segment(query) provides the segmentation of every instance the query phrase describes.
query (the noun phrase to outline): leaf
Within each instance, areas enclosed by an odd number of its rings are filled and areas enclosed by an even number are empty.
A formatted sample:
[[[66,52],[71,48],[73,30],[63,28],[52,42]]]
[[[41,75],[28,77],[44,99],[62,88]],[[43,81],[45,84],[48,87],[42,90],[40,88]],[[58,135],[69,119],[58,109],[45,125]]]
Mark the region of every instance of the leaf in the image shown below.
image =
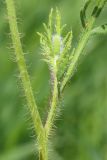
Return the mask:
[[[86,1],[86,2],[83,9],[80,11],[80,17],[83,28],[86,28],[86,12],[91,1],[92,0],[90,0]]]
[[[107,1],[107,0],[101,0],[103,1],[99,0],[97,4],[94,8],[92,12],[92,16],[96,18],[99,17],[99,16],[101,12],[104,7],[104,6]]]
[[[32,155],[34,146],[33,146],[32,142],[31,144],[26,144],[22,146],[17,147],[12,150],[8,152],[6,152],[2,155],[0,156],[0,160],[23,160],[23,159],[28,157],[28,156]]]
[[[91,33],[92,35],[95,34],[107,34],[107,24],[103,24],[105,25],[102,25],[93,29]]]
[[[56,8],[56,32],[59,36],[61,32],[61,18],[59,10]]]

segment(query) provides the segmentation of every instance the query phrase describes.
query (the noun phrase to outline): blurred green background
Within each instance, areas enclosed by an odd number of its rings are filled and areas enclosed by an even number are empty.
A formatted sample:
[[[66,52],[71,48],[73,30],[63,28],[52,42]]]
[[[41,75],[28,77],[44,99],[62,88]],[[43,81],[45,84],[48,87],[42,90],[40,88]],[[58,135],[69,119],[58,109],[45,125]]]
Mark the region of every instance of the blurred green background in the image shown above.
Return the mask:
[[[61,108],[61,115],[56,122],[57,129],[56,130],[56,134],[52,136],[54,154],[53,152],[51,156],[53,160],[107,160],[107,35],[101,35],[97,36],[91,37],[87,45],[83,55],[87,53],[87,55],[82,57],[77,71],[67,87],[65,88],[64,97]],[[12,45],[10,39],[6,8],[4,0],[0,0],[0,160],[36,160],[37,158],[36,150],[34,134],[31,128],[32,127],[25,100],[18,77],[18,71],[16,63],[14,61],[14,57],[13,50],[10,49]],[[29,54],[25,54],[26,60],[27,62],[35,97],[43,120],[45,120],[48,107],[49,93],[49,83],[50,85],[48,66],[41,60],[39,38],[36,33],[37,31],[41,32],[43,29],[42,23],[47,21],[50,8],[58,6],[62,15],[62,22],[67,24],[67,30],[72,28],[74,37],[73,42],[75,46],[77,43],[82,29],[79,16],[80,10],[84,3],[84,0],[15,0],[17,12],[19,29],[22,34],[22,40],[24,52]],[[107,23],[107,5],[103,11],[99,19],[96,23],[99,24]]]

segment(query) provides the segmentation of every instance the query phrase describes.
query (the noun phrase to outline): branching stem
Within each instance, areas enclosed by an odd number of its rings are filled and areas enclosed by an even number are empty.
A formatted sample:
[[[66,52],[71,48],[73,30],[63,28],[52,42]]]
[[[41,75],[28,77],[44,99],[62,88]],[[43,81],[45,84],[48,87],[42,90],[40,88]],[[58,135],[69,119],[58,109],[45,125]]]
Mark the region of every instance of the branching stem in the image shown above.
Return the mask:
[[[84,31],[82,37],[79,42],[76,49],[75,50],[73,56],[74,54],[72,61],[69,66],[67,71],[62,81],[61,85],[60,92],[62,92],[65,86],[70,78],[71,77],[72,77],[74,71],[79,58],[88,40],[90,36],[91,32],[95,19],[96,18],[92,17],[89,24],[88,28]]]
[[[58,11],[57,9],[56,24],[56,35],[53,36],[51,32],[52,23],[51,21],[53,9],[51,12],[49,20],[49,24],[51,29],[49,30],[46,25],[44,25],[46,30],[49,35],[48,36],[40,34],[41,38],[41,43],[44,50],[44,54],[46,54],[47,59],[45,59],[49,64],[50,65],[51,75],[52,91],[52,95],[50,107],[50,110],[48,114],[45,126],[43,126],[41,119],[35,100],[32,89],[29,75],[27,69],[22,47],[17,24],[15,8],[14,4],[14,0],[6,0],[7,9],[8,15],[11,34],[14,50],[15,50],[16,58],[20,74],[20,76],[23,88],[26,98],[32,119],[35,131],[37,135],[38,140],[39,156],[39,160],[48,160],[48,138],[51,132],[54,122],[56,116],[57,106],[60,100],[58,97],[60,96],[63,91],[65,86],[69,80],[72,76],[75,69],[80,56],[81,56],[83,50],[89,38],[92,33],[93,26],[96,19],[99,15],[104,5],[107,1],[107,0],[98,0],[96,1],[96,5],[88,22],[86,24],[86,10],[90,1],[90,0],[86,3],[85,7],[82,11],[81,14],[81,18],[84,29],[84,30],[81,37],[75,50],[73,50],[73,56],[69,57],[70,62],[68,66],[67,71],[63,70],[64,76],[60,83],[59,83],[58,74],[59,69],[57,63],[59,57],[58,53],[62,53],[61,50],[62,50],[64,46],[62,48],[62,37],[60,37],[60,16]],[[72,34],[70,31],[70,38],[67,39],[66,47],[62,56],[59,62],[62,63],[66,52],[67,52],[70,46],[70,42],[72,38]],[[60,84],[60,87],[57,85]],[[85,14],[85,18],[84,20],[84,16]],[[50,43],[51,41],[52,45]],[[52,54],[50,52],[51,50]],[[105,27],[104,25],[103,28]],[[57,89],[60,88],[59,90]]]
[[[91,16],[91,17],[88,22],[87,21],[86,27],[83,33],[81,38],[78,43],[77,48],[75,49],[73,58],[70,64],[69,65],[69,66],[61,83],[60,92],[62,92],[65,86],[69,80],[72,76],[78,61],[80,56],[81,55],[84,48],[85,47],[88,40],[91,34],[92,29],[96,19],[99,15],[106,2],[106,0],[98,0],[96,5]]]

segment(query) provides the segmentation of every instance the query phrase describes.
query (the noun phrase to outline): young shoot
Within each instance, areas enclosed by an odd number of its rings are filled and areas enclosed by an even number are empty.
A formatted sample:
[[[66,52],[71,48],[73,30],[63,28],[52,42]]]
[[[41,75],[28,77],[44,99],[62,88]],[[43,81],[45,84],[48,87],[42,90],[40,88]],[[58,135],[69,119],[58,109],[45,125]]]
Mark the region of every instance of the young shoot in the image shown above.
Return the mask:
[[[38,142],[38,150],[39,160],[49,160],[49,148],[48,144],[49,140],[49,136],[51,133],[57,113],[57,109],[61,106],[59,106],[61,99],[63,90],[73,75],[75,69],[78,64],[79,59],[91,35],[96,34],[103,34],[107,33],[107,25],[105,24],[100,26],[94,27],[95,22],[98,17],[99,17],[102,10],[107,0],[95,0],[95,4],[89,18],[89,15],[87,18],[87,11],[90,4],[93,0],[89,0],[85,3],[83,8],[80,12],[80,17],[83,28],[83,31],[81,36],[78,42],[76,47],[74,48],[72,44],[72,31],[70,31],[65,35],[62,34],[62,32],[65,28],[66,25],[62,25],[61,22],[61,15],[58,9],[55,10],[55,12],[52,8],[51,11],[49,15],[49,20],[47,26],[45,23],[43,24],[45,32],[43,33],[38,33],[40,37],[41,51],[44,61],[48,64],[50,73],[52,87],[51,88],[51,97],[50,108],[47,116],[45,125],[43,125],[42,120],[39,113],[37,104],[34,97],[29,75],[27,69],[26,62],[24,57],[24,53],[22,48],[22,44],[20,39],[20,35],[18,30],[16,14],[14,2],[14,0],[6,0],[7,10],[9,23],[11,34],[12,41],[17,62],[24,92],[25,94],[27,103],[33,123]]]

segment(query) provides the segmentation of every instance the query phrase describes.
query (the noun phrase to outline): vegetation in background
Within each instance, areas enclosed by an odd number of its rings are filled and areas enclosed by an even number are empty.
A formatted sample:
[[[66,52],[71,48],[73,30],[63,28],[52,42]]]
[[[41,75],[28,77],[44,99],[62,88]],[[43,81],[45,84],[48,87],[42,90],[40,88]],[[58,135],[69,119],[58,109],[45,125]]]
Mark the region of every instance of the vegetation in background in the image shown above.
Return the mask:
[[[75,69],[75,65],[83,48],[84,48],[84,44],[87,42],[88,38],[89,35],[92,34],[91,31],[92,28],[91,28],[93,24],[93,20],[95,19],[96,15],[96,13],[97,11],[98,13],[99,8],[97,8],[97,9],[95,13],[92,14],[92,23],[89,23],[89,25],[86,29],[86,30],[85,34],[83,30],[83,36],[82,41],[80,38],[80,42],[81,42],[83,43],[78,43],[81,45],[77,45],[77,49],[72,51],[74,52],[72,53],[75,53],[73,57],[75,57],[73,58],[75,59],[71,58],[68,60],[73,60],[71,59],[76,60],[71,62],[75,62],[74,65],[70,65],[74,63],[69,63],[71,64],[66,66],[69,66],[67,70],[69,71],[67,72],[66,72],[68,76],[65,76],[65,80],[62,81],[62,83],[63,85],[61,86],[64,86],[66,82],[69,78],[69,76],[72,74],[69,72],[73,71],[72,68]],[[56,48],[53,50],[57,51],[54,53],[58,53],[56,52],[60,49],[59,44],[60,40],[57,35],[56,37],[55,35],[55,37],[54,41],[51,42],[54,42],[54,45],[52,46],[56,45]],[[103,27],[98,27],[97,30],[98,34],[100,30],[101,34],[103,31],[103,34],[106,30],[105,27],[107,26],[105,25],[101,26]],[[81,17],[82,22],[83,26],[84,28],[85,26],[84,20],[85,22],[84,16],[83,12],[84,12],[86,6],[86,4],[84,8],[81,12],[81,14],[83,14]],[[71,113],[74,114],[70,117],[73,118],[74,116],[74,119],[77,113],[77,117],[80,118],[78,117],[80,114],[80,113],[78,114],[79,104],[77,110],[75,113],[75,108],[74,110],[73,108],[74,112]],[[82,149],[80,152],[78,149],[78,156],[81,157],[82,160],[84,155],[85,158],[85,156],[84,152],[82,155]],[[75,147],[76,143],[75,142],[70,144],[73,144],[71,145],[75,144],[74,147],[73,146],[72,151],[74,150],[75,152],[75,148],[78,148],[76,147]],[[73,157],[73,155],[76,159],[77,154],[71,154],[70,157]],[[100,6],[100,3],[102,6],[102,2],[100,2],[102,1],[98,2]],[[60,89],[59,87],[59,92],[63,90],[64,89]],[[73,141],[76,138],[71,137]],[[78,129],[75,133],[77,134],[78,133]],[[75,129],[79,127],[77,126],[78,127],[74,126]],[[80,134],[76,135],[78,136],[82,135]],[[80,137],[80,140],[82,140],[82,137]],[[43,43],[43,38],[41,42]],[[80,149],[81,147],[83,145],[80,145]],[[61,157],[63,158],[64,156],[62,155]],[[84,34],[85,36],[85,41],[84,38]],[[75,97],[74,95],[74,99],[75,101]],[[55,102],[54,105],[56,106]],[[59,78],[61,77],[59,76],[58,76]],[[82,129],[82,127],[79,128]],[[89,156],[87,155],[86,155],[87,157]],[[79,88],[78,86],[78,88],[77,91]],[[65,96],[66,98],[66,93]],[[94,14],[95,16],[93,16]],[[89,34],[88,32],[89,30]],[[94,31],[93,33],[95,33]],[[68,153],[67,155],[69,155]],[[60,158],[59,156],[58,158]],[[95,8],[94,9],[95,11]],[[70,34],[71,36],[71,33]],[[71,41],[71,38],[70,39]],[[65,70],[65,67],[64,68]],[[63,76],[63,73],[62,74]],[[82,126],[82,123],[81,124]],[[50,126],[49,127],[50,129]],[[79,144],[79,141],[78,142]]]

